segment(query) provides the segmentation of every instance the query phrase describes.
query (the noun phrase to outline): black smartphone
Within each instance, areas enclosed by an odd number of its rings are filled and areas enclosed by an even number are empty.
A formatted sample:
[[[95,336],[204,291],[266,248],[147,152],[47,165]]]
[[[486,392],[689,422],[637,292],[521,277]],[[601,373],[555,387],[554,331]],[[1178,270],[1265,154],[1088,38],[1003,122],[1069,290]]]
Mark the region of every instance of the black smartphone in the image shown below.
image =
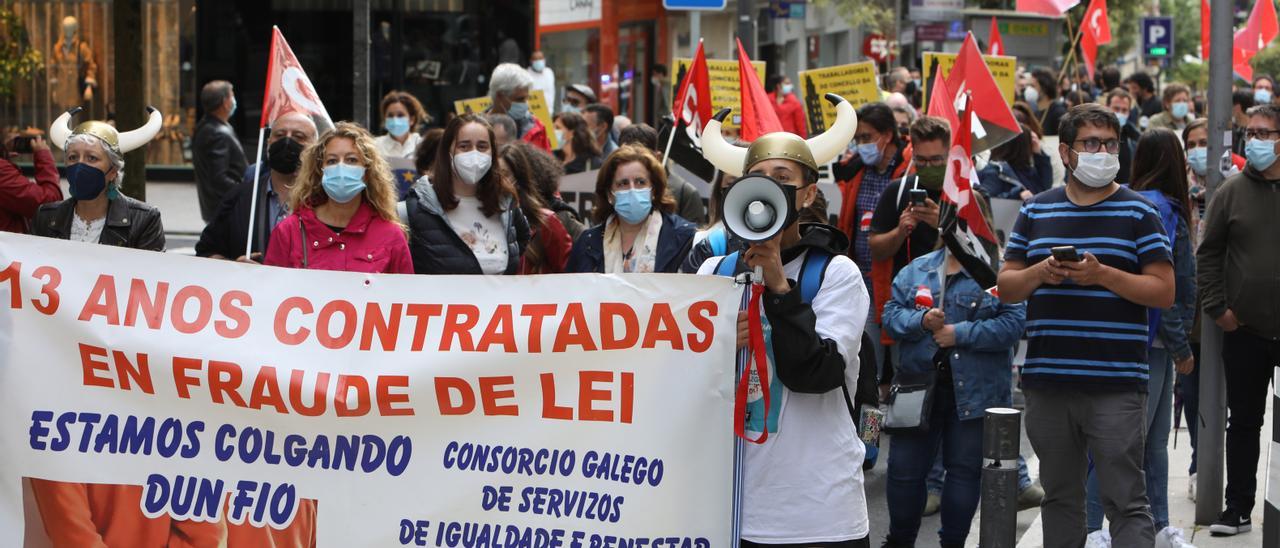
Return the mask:
[[[1051,248],[1051,253],[1054,258],[1060,262],[1076,262],[1080,261],[1080,257],[1075,247],[1073,246],[1059,246]]]
[[[12,140],[10,150],[15,153],[22,154],[28,154],[33,152],[32,145],[33,138],[29,136],[17,136]]]
[[[924,189],[920,189],[910,189],[909,194],[909,201],[910,205],[914,205],[923,206],[927,198],[927,193]]]

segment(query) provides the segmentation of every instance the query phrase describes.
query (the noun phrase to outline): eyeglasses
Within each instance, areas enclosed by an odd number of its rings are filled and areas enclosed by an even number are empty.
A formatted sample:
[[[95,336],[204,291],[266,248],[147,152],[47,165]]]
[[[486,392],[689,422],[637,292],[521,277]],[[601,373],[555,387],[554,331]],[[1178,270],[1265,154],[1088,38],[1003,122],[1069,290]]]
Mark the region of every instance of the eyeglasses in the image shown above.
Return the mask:
[[[1118,152],[1120,143],[1118,139],[1111,139],[1104,141],[1100,139],[1091,137],[1092,138],[1078,139],[1072,144],[1083,144],[1085,152],[1094,153],[1099,152],[1105,146],[1106,152],[1114,154]]]
[[[575,98],[565,98],[564,101],[566,104],[577,107],[577,106],[581,106],[582,101]]]
[[[615,191],[621,191],[633,189],[645,189],[650,188],[650,181],[646,178],[642,177],[638,177],[633,179],[618,179],[613,182],[612,189]]]
[[[947,157],[942,155],[937,156],[926,157],[922,156],[915,156],[914,161],[918,167],[933,167],[942,166],[946,164]]]
[[[1280,139],[1280,130],[1254,129],[1246,129],[1244,133],[1245,139],[1258,139],[1268,141]]]

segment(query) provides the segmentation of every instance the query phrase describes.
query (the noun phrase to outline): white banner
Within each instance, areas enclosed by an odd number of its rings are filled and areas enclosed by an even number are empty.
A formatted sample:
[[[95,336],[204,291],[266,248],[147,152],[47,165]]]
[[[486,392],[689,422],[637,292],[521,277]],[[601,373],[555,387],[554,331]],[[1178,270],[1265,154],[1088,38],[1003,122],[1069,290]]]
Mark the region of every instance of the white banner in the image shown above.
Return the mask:
[[[732,537],[733,430],[731,420],[736,312],[740,293],[727,278],[677,275],[409,276],[290,270],[66,242],[0,233],[0,546],[147,546],[158,545],[297,546],[726,547]]]

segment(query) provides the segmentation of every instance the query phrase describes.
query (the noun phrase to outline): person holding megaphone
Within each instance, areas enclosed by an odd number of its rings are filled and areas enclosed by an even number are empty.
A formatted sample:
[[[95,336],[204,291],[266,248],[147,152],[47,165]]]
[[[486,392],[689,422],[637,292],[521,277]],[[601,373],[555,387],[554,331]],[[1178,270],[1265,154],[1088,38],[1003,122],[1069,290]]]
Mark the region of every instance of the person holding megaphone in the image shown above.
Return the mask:
[[[853,106],[837,95],[826,96],[836,107],[838,117],[829,130],[808,140],[787,132],[766,133],[746,148],[728,144],[721,135],[721,123],[730,110],[724,109],[709,122],[702,136],[703,155],[721,171],[739,178],[725,190],[720,207],[728,233],[748,245],[744,251],[705,260],[698,273],[732,276],[750,273],[753,283],[747,311],[739,313],[738,343],[751,357],[739,382],[735,408],[735,431],[748,441],[743,457],[742,546],[814,544],[839,547],[869,547],[869,527],[861,466],[865,452],[850,396],[859,381],[858,352],[870,302],[858,266],[845,255],[849,239],[836,228],[822,223],[797,223],[798,212],[818,198],[818,166],[829,162],[847,148],[857,124]]]

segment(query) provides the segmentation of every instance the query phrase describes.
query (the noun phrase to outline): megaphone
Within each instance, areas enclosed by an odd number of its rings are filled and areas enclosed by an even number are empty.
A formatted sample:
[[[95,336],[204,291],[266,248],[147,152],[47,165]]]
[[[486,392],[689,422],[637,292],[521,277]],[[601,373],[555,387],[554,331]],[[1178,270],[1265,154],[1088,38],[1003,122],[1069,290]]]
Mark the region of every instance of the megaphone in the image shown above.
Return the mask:
[[[733,236],[743,241],[754,243],[768,240],[776,236],[788,227],[799,216],[795,208],[796,190],[794,186],[783,184],[769,177],[757,174],[744,176],[736,181],[724,192],[720,209],[726,230]]]

